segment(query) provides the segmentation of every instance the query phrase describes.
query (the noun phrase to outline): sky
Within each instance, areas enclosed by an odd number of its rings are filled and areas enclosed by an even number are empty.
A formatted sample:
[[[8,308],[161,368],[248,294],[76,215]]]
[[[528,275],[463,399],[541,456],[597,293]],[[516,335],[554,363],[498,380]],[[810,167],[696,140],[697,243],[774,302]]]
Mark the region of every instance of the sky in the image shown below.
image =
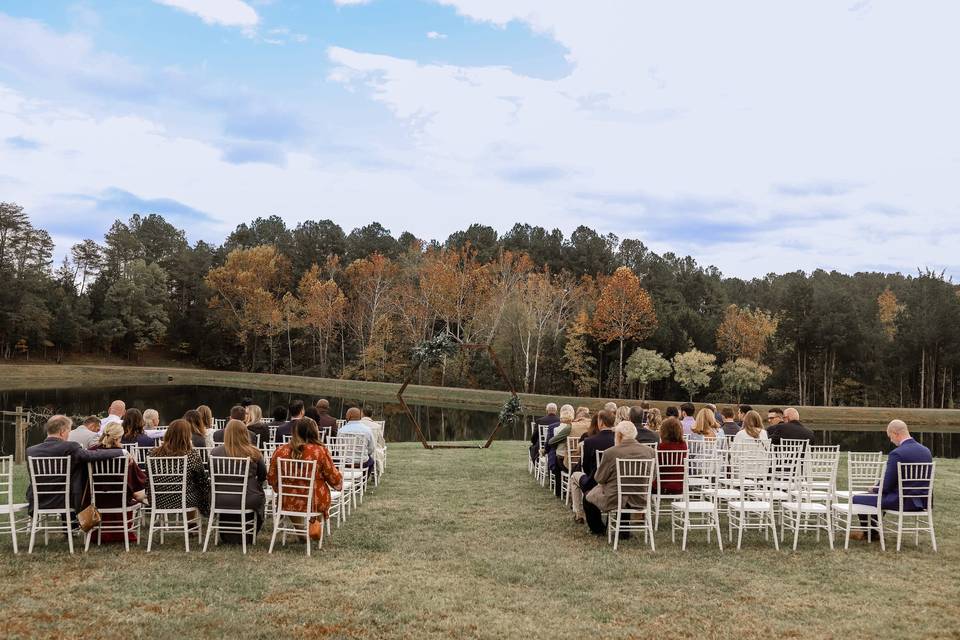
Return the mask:
[[[506,233],[517,221],[570,233],[582,223],[604,234],[638,238],[657,252],[673,251],[741,278],[812,269],[903,271],[927,267],[960,276],[960,37],[960,4],[953,0],[627,1],[504,0],[0,0],[0,200],[21,203],[36,226],[50,230],[61,256],[82,238],[101,239],[113,219],[158,212],[196,239],[220,243],[237,224],[277,213],[293,226],[307,219],[332,219],[347,231],[377,220],[397,236],[403,231],[438,241],[476,221]]]

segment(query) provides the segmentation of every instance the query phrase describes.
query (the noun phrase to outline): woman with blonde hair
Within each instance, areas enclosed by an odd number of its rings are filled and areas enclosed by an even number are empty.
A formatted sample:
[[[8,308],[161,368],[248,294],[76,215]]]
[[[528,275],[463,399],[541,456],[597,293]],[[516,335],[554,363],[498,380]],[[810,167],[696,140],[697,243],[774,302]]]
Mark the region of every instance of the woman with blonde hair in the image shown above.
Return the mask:
[[[154,409],[146,409],[143,413],[143,417],[145,429],[156,429],[159,425],[160,419],[158,411]]]
[[[718,424],[712,411],[705,407],[700,409],[696,416],[695,422],[689,439],[694,440],[709,440],[716,439],[722,432]]]
[[[258,405],[252,404],[247,407],[246,420],[246,424],[248,431],[252,434],[259,436],[259,442],[262,443],[269,441],[270,432],[269,427],[263,419],[262,408]]]
[[[265,495],[263,485],[267,475],[267,470],[260,450],[251,443],[250,433],[242,421],[233,419],[228,422],[224,430],[224,439],[223,444],[214,448],[210,453],[211,457],[247,458],[250,460],[246,485],[246,499],[245,508],[254,510],[256,514],[255,532],[259,532],[264,520]],[[240,509],[242,496],[234,495],[214,495],[215,508]],[[240,533],[221,533],[220,537],[223,542],[241,544]],[[239,515],[219,515],[220,522],[239,525],[240,521]],[[254,533],[252,538],[248,538],[247,542],[252,544],[257,534]]]
[[[566,438],[571,432],[575,414],[573,406],[565,403],[560,409],[559,413],[560,423],[549,427],[547,432],[548,467],[554,475],[555,480],[554,487],[556,496],[561,496],[561,472],[565,469],[566,445]]]
[[[650,408],[646,410],[647,424],[647,428],[659,434],[663,419],[660,410],[656,408]]]
[[[199,413],[201,428],[195,432],[204,437],[205,445],[196,444],[193,446],[204,446],[211,447],[214,445],[213,436],[215,422],[211,408],[206,405],[199,405],[196,410]]]
[[[750,410],[744,417],[742,428],[734,437],[733,443],[738,443],[745,442],[749,443],[756,442],[764,442],[769,440],[768,434],[764,428],[762,420],[759,413],[754,410]]]
[[[630,415],[631,407],[627,405],[623,405],[616,408],[615,420],[615,424],[625,421],[630,421]]]
[[[568,436],[576,437],[578,438],[588,431],[590,425],[591,413],[589,408],[585,406],[581,406],[576,408],[574,420],[571,424],[571,430]]]
[[[90,446],[90,450],[116,450],[117,457],[127,457],[127,468],[126,507],[145,500],[146,477],[133,456],[122,449],[121,445],[124,435],[124,427],[120,423],[112,422],[104,426],[96,445]],[[103,542],[123,542],[122,521],[121,513],[102,513],[103,524],[107,525],[108,530],[98,532],[99,540]],[[124,506],[119,496],[115,494],[101,494],[97,491],[96,506],[102,509],[112,509]],[[137,543],[137,533],[131,530],[128,535],[129,542]],[[86,508],[90,501],[85,499],[79,509]]]

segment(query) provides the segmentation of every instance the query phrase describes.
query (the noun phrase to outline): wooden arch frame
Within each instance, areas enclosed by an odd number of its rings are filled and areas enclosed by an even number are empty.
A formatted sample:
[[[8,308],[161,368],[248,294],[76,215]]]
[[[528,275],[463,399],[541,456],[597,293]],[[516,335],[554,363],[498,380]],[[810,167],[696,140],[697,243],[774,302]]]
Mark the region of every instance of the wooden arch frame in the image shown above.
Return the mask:
[[[416,429],[417,436],[423,447],[427,449],[448,448],[475,448],[474,446],[463,444],[430,443],[425,437],[419,423],[414,414],[403,398],[404,392],[423,363],[423,358],[417,360],[406,377],[397,393],[397,399]],[[462,350],[486,351],[498,372],[507,385],[511,395],[519,401],[513,382],[503,368],[496,354],[490,345],[481,343],[460,343],[456,345]],[[497,423],[485,442],[480,448],[489,448],[497,434],[502,426],[502,421],[498,418]]]

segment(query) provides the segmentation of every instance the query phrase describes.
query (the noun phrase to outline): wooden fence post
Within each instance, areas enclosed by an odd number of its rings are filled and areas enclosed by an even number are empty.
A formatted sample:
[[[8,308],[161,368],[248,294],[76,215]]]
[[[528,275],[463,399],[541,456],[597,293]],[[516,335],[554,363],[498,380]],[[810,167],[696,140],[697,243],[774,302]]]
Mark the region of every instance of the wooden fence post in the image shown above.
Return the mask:
[[[23,406],[17,406],[15,410],[14,427],[15,425],[15,463],[24,463],[26,457],[25,453],[26,449],[26,432],[29,426],[28,419],[24,417]]]

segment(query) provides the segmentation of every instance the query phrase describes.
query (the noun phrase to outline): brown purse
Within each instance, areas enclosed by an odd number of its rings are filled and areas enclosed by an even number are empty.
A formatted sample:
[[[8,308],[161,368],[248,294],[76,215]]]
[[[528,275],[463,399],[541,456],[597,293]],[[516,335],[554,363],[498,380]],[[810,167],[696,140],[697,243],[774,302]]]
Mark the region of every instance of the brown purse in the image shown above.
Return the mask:
[[[86,533],[99,526],[102,520],[102,517],[91,496],[91,503],[77,514],[78,523],[81,530]],[[89,482],[84,493],[84,500],[89,492]],[[81,505],[83,500],[82,498]]]
[[[317,518],[312,518],[309,523],[308,533],[311,540],[318,541],[322,539],[323,529],[323,523],[321,519]]]

